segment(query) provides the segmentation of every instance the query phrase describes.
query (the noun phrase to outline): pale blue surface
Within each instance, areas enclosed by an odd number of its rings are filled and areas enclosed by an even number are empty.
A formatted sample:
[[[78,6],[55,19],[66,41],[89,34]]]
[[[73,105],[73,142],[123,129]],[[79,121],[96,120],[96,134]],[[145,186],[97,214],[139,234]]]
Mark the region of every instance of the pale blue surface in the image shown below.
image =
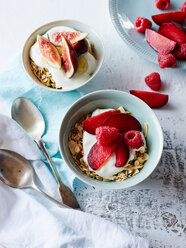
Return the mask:
[[[59,128],[64,114],[71,104],[83,95],[89,92],[89,89],[86,85],[86,89],[79,91],[73,91],[64,93],[60,92],[55,92],[46,90],[38,86],[28,77],[23,68],[21,59],[21,55],[18,55],[12,62],[5,71],[0,73],[0,94],[3,98],[8,104],[10,106],[15,98],[22,96],[27,98],[31,100],[38,108],[42,113],[46,123],[46,131],[43,137],[43,139],[46,144],[46,146],[53,161],[65,183],[72,187],[73,186],[75,175],[71,172],[63,161],[60,154],[58,144]],[[41,159],[44,159],[43,155]]]
[[[110,189],[119,189],[129,187],[140,182],[150,175],[156,166],[162,153],[162,132],[158,121],[152,110],[143,102],[139,99],[129,94],[119,91],[109,91],[104,90],[96,93],[92,93],[90,97],[86,97],[72,107],[70,106],[82,96],[92,90],[92,85],[87,85],[79,90],[68,92],[55,92],[46,90],[36,85],[26,74],[22,65],[21,57],[20,55],[9,65],[8,69],[0,74],[0,94],[8,104],[10,106],[15,98],[22,96],[31,100],[42,113],[46,123],[46,131],[43,138],[50,155],[64,182],[73,189],[74,185],[83,183],[76,178],[75,180],[75,174],[83,181],[93,186]],[[69,153],[67,138],[71,128],[81,117],[81,116],[90,112],[99,107],[104,107],[117,108],[120,106],[125,106],[141,123],[146,122],[149,128],[147,140],[149,147],[149,151],[150,159],[146,162],[143,170],[135,176],[123,182],[106,182],[98,181],[88,177],[80,172],[75,165]],[[66,112],[67,113],[64,119],[66,124],[62,127],[61,138],[61,142],[63,149],[65,161],[69,164],[69,168],[63,161],[60,154],[58,145],[60,124]],[[44,159],[43,155],[41,158]]]

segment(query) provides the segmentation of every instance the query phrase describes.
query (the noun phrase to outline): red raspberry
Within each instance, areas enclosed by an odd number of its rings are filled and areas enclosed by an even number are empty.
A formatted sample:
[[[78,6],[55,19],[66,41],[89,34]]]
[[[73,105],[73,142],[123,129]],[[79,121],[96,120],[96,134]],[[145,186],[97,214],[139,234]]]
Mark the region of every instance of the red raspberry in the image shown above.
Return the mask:
[[[183,5],[179,7],[180,11],[185,12],[186,12],[186,1],[183,2],[185,3],[181,4]]]
[[[156,72],[154,72],[150,74],[145,77],[145,81],[147,85],[150,88],[155,91],[158,91],[160,89],[161,85],[161,81],[160,74]]]
[[[135,21],[134,26],[135,30],[141,33],[144,33],[147,28],[148,28],[150,29],[152,25],[151,21],[146,18],[142,17],[137,17]]]
[[[98,144],[101,145],[108,145],[118,138],[119,130],[116,128],[114,127],[103,126],[96,128],[95,134],[96,132],[96,139],[98,140]]]
[[[186,59],[186,43],[182,44],[179,45],[178,46],[178,43],[174,51],[173,52],[174,56],[178,59]]]
[[[142,139],[141,133],[139,131],[131,130],[127,132],[124,135],[124,140],[127,146],[131,147],[132,148],[137,149],[144,145],[144,143]]]
[[[175,58],[171,53],[167,54],[161,53],[161,51],[158,55],[158,61],[160,68],[170,67],[174,67],[176,63],[176,59]]]
[[[155,4],[158,9],[163,10],[168,9],[170,6],[170,0],[155,0]]]

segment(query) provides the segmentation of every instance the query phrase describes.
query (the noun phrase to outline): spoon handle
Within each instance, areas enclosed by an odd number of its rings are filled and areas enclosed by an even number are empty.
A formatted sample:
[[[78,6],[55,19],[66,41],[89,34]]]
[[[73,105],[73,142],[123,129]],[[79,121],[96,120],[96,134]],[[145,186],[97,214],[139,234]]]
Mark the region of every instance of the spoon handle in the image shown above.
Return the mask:
[[[47,198],[54,202],[55,203],[60,207],[67,208],[68,208],[70,207],[66,205],[61,202],[58,201],[43,191],[39,188],[38,187],[34,182],[31,187],[39,192]]]
[[[77,201],[69,187],[68,187],[62,182],[57,170],[54,165],[50,157],[43,141],[41,139],[39,140],[35,140],[38,145],[42,150],[47,159],[52,170],[55,176],[59,186],[59,190],[63,203],[71,207],[72,208],[76,209],[80,209],[80,207]]]

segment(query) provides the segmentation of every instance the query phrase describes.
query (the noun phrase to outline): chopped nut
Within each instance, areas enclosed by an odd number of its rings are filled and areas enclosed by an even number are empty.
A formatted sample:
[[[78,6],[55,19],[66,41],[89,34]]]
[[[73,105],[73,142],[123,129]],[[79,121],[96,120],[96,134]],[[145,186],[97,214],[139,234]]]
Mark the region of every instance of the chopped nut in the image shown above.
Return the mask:
[[[75,155],[76,153],[75,149],[77,144],[77,143],[72,140],[70,141],[69,142],[69,147],[72,154]]]

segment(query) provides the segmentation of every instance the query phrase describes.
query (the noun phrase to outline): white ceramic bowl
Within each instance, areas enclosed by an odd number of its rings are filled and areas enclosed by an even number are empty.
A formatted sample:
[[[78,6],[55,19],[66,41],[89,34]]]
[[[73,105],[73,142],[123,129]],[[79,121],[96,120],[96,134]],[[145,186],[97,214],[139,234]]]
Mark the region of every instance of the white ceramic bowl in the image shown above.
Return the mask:
[[[61,153],[64,160],[68,166],[75,174],[79,179],[90,185],[101,188],[106,189],[121,189],[133,186],[141,182],[149,176],[153,171],[157,165],[161,157],[163,149],[163,135],[161,127],[159,122],[157,118],[151,108],[145,103],[136,97],[130,94],[121,91],[111,90],[103,90],[90,93],[82,97],[71,106],[66,113],[63,119],[60,130],[59,137],[59,144]],[[93,112],[96,108],[111,108],[116,109],[121,106],[124,106],[130,113],[142,123],[144,122],[147,123],[148,127],[147,143],[148,149],[149,159],[145,162],[144,167],[139,173],[132,177],[120,182],[110,182],[100,181],[89,177],[81,171],[75,163],[71,155],[68,145],[68,135],[72,127],[79,121],[81,117],[85,116],[89,113]]]
[[[55,21],[44,25],[35,30],[27,39],[23,48],[22,55],[22,60],[24,68],[29,77],[38,85],[48,90],[56,91],[58,92],[62,92],[74,90],[81,87],[86,84],[97,74],[101,67],[103,63],[104,57],[104,48],[103,43],[101,39],[95,31],[89,26],[85,24],[78,21],[72,20],[58,20],[60,21]],[[75,84],[73,82],[72,86],[65,90],[66,89],[54,89],[50,87],[48,87],[41,83],[33,73],[31,69],[30,63],[30,59],[29,55],[31,46],[33,45],[37,38],[37,34],[42,35],[48,31],[50,29],[57,26],[66,26],[72,28],[73,28],[78,31],[84,32],[89,34],[88,37],[94,44],[96,55],[97,61],[97,65],[95,70],[88,80]]]

